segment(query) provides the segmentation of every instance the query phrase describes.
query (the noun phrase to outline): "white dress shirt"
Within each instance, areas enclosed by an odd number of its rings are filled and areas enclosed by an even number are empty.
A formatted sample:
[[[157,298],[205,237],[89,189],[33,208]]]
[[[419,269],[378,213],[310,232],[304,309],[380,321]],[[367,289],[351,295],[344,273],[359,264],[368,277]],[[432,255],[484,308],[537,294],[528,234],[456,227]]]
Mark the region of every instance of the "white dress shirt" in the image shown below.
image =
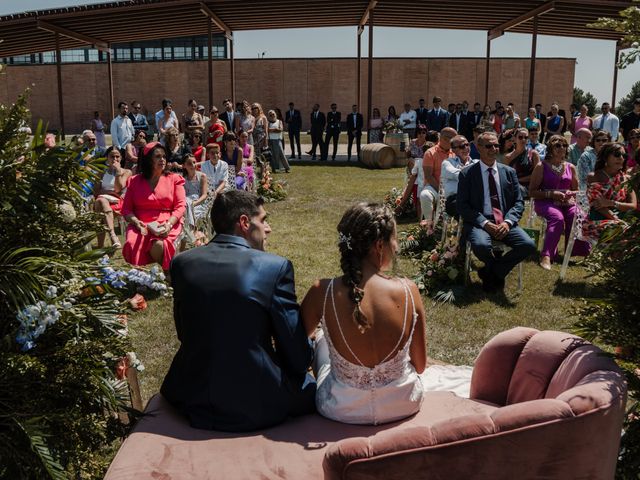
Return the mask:
[[[207,177],[209,188],[210,190],[214,190],[219,187],[221,182],[228,180],[228,163],[220,159],[214,166],[209,159],[201,165],[201,170]]]
[[[399,119],[400,123],[404,129],[416,129],[416,124],[417,116],[415,110],[411,110],[408,112],[404,111],[400,114]],[[405,124],[404,120],[409,120],[409,123]]]
[[[479,160],[470,159],[466,164],[463,164],[460,158],[456,156],[445,160],[442,162],[441,171],[441,180],[443,184],[445,198],[457,193],[458,179],[460,171],[468,166],[472,165]]]
[[[502,198],[502,194],[500,186],[500,180],[498,171],[497,160],[492,167],[487,166],[484,162],[480,162],[484,193],[484,200],[483,215],[486,217],[493,217],[493,211],[491,203],[489,185],[488,176],[488,172],[491,167],[493,170],[493,174],[498,194],[498,196],[502,212],[506,215],[506,211],[504,209],[504,203]],[[487,220],[482,223],[482,228],[489,221]]]
[[[602,114],[598,116],[594,119],[593,124],[594,128],[597,129],[601,128],[611,134],[612,141],[616,141],[619,134],[619,127],[620,123],[619,119],[615,114],[611,113],[607,113],[604,117],[604,123],[603,120],[603,116]]]
[[[117,115],[112,121],[110,127],[110,131],[112,138],[112,144],[119,149],[122,149],[133,140],[134,132],[133,124],[128,116]]]

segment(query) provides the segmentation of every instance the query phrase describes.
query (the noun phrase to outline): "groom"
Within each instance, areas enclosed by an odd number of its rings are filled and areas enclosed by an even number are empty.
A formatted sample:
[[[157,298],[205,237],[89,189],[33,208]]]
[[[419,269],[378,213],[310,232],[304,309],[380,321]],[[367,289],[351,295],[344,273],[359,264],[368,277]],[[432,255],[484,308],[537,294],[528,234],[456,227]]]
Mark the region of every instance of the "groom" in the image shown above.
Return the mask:
[[[171,265],[171,275],[174,292],[174,316],[178,338],[181,344],[161,388],[162,395],[187,418],[192,427],[236,432],[256,430],[282,422],[289,416],[315,412],[315,381],[306,373],[314,355],[300,317],[295,291],[293,267],[289,260],[263,251],[270,229],[262,198],[245,191],[233,190],[216,196],[211,213],[216,236],[208,245],[188,251],[175,257]]]

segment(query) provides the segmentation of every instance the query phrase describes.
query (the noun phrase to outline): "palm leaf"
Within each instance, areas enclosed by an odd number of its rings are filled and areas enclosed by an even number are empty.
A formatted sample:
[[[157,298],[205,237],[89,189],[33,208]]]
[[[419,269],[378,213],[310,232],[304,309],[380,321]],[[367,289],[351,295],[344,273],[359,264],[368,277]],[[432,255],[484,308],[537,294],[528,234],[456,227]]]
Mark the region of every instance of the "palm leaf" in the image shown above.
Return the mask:
[[[46,438],[51,436],[43,432],[42,417],[33,417],[21,423],[16,418],[14,421],[27,437],[32,449],[51,478],[55,480],[66,480],[65,470],[49,448],[47,444]]]

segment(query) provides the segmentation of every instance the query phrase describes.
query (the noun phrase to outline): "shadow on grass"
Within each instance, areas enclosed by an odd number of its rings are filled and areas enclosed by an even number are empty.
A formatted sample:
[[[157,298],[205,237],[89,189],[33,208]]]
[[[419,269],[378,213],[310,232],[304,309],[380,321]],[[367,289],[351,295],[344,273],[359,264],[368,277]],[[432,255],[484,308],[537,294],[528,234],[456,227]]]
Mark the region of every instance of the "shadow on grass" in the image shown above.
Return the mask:
[[[553,295],[573,299],[593,299],[602,298],[605,296],[603,292],[594,286],[585,281],[575,282],[564,282],[558,279],[554,286]]]
[[[449,288],[453,297],[448,303],[459,308],[464,308],[479,303],[485,299],[500,307],[512,309],[517,307],[517,303],[511,300],[504,291],[499,291],[495,293],[488,293],[483,291],[479,283],[471,283],[467,286],[461,285],[455,285]],[[438,301],[437,295],[433,300]]]

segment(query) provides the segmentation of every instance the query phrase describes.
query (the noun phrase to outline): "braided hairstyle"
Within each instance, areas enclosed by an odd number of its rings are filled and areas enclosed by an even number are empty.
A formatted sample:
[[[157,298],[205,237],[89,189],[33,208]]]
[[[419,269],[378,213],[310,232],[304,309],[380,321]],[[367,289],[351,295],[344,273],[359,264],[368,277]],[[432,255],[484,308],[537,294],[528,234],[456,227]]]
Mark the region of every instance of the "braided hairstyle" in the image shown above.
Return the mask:
[[[364,333],[371,325],[361,310],[361,304],[365,291],[359,286],[362,279],[362,261],[368,255],[371,248],[377,240],[390,241],[395,228],[394,214],[390,208],[381,204],[369,203],[359,203],[346,210],[337,228],[339,235],[339,248],[341,255],[341,268],[344,274],[343,281],[349,290],[349,298],[354,302],[353,319],[360,332]]]

